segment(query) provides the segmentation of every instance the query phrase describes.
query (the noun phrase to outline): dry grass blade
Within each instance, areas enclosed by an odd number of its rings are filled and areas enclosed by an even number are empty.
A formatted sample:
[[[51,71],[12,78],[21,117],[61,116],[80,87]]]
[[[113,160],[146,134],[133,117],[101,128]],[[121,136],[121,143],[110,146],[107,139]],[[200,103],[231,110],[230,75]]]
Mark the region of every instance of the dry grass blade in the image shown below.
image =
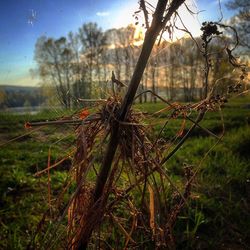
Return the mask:
[[[136,243],[132,238],[130,235],[124,228],[119,221],[118,218],[117,218],[112,214],[110,214],[110,216],[114,222],[118,225],[118,227],[129,241],[134,244],[136,244]]]
[[[18,140],[31,134],[43,128],[41,127],[37,127],[39,128],[33,129],[30,131],[19,136],[13,138],[1,144],[0,143],[0,147],[2,147],[8,145],[8,144]]]
[[[155,223],[155,205],[154,192],[151,186],[149,185],[148,184],[149,196],[149,200],[150,204],[149,202],[150,214],[150,227],[152,230],[153,236],[152,234],[153,238],[154,238],[156,230]]]
[[[57,162],[51,165],[47,166],[48,167],[44,169],[40,171],[39,171],[33,175],[37,177],[38,176],[39,176],[44,173],[58,166],[70,157],[72,156],[75,150],[75,149],[71,151],[69,151],[71,152],[66,155],[68,156],[66,156]]]
[[[51,148],[49,148],[48,153],[48,161],[47,165],[48,181],[48,205],[51,212],[51,183],[50,170],[51,154]]]

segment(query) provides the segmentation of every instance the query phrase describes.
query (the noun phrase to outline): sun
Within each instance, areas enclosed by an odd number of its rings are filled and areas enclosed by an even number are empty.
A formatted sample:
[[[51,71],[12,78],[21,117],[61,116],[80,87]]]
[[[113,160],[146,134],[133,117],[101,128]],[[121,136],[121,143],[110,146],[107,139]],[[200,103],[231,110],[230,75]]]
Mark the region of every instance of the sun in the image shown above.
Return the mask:
[[[198,14],[194,13],[198,13],[198,9],[194,1],[190,0],[186,2],[187,7],[183,5],[179,8],[178,13],[173,21],[173,18],[171,23],[167,23],[166,26],[168,26],[172,25],[173,27],[172,33],[170,34],[166,30],[161,38],[163,42],[164,40],[168,42],[174,42],[182,38],[190,37],[190,33],[191,33],[193,37],[197,37],[201,35],[200,27],[201,25],[198,19]],[[144,20],[140,20],[139,24],[135,25],[134,44],[134,45],[139,46],[143,43],[143,40],[146,32],[145,25],[142,25],[143,22],[144,24]],[[193,13],[189,12],[190,9]],[[189,31],[187,32],[183,31],[185,30]]]
[[[192,35],[194,37],[200,36],[201,33],[200,28],[200,23],[198,19],[198,15],[190,13],[189,9],[194,13],[198,13],[198,9],[196,4],[195,4],[194,0],[186,0],[186,6],[182,5],[178,10],[178,14],[175,20],[172,20],[172,24],[175,23],[175,27],[171,35],[171,37],[167,31],[163,34],[161,41],[174,42],[184,37],[191,37],[188,33],[182,30],[187,29]],[[131,25],[135,28],[133,46],[141,46],[143,42],[145,35],[146,30],[144,17],[141,13],[138,17],[140,18],[137,20],[135,20],[133,16],[134,12],[139,8],[136,2],[135,3],[127,5],[126,8],[123,8],[116,11],[115,18],[116,22],[114,23],[116,28],[126,27]],[[149,2],[154,6],[155,6],[157,2],[156,0],[153,0]],[[136,26],[135,23],[137,21],[139,22]],[[168,22],[167,25],[171,25]]]
[[[134,36],[134,40],[133,44],[136,46],[138,46],[142,45],[142,44],[144,40],[146,30],[142,27],[139,25],[134,26],[135,28]]]

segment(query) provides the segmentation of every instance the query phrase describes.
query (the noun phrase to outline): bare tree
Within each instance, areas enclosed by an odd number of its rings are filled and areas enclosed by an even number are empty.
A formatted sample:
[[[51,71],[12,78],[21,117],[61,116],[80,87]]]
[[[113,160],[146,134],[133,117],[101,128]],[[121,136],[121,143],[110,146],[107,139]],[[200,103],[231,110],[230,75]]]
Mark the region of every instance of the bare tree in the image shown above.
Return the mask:
[[[89,94],[91,98],[92,92],[92,86],[95,79],[94,78],[94,73],[96,72],[100,73],[100,55],[106,42],[106,38],[104,34],[101,29],[101,28],[98,27],[96,23],[87,23],[89,24],[84,24],[79,30],[79,38],[82,44],[82,60],[85,60],[88,68],[88,76],[87,80],[89,84]]]
[[[47,80],[52,83],[56,87],[58,98],[61,103],[65,108],[71,108],[70,89],[70,84],[72,76],[72,73],[70,69],[71,66],[72,52],[68,47],[66,38],[62,37],[56,40],[49,38],[43,36],[39,38],[36,44],[35,51],[35,59],[38,65],[38,69],[40,77]]]
[[[69,32],[68,37],[68,45],[72,52],[73,52],[73,56],[71,64],[72,70],[73,72],[72,93],[73,100],[75,105],[77,105],[77,102],[78,98],[88,98],[89,96],[87,82],[86,78],[87,72],[86,67],[86,63],[85,61],[81,59],[81,49],[82,47],[80,39],[78,33]]]
[[[198,69],[199,62],[201,58],[200,55],[200,51],[199,49],[193,41],[192,39],[183,39],[183,49],[182,51],[184,55],[184,61],[182,69],[184,72],[185,77],[184,77],[183,81],[184,99],[186,101],[193,101],[195,98],[195,94],[196,96],[195,90],[199,87],[196,85],[198,73]]]
[[[134,43],[135,27],[132,25],[127,26],[129,27],[119,29],[117,32],[118,41],[120,46],[122,50],[122,57],[121,55],[123,66],[124,64],[124,70],[123,74],[124,76],[123,79],[127,85],[131,75],[131,67],[133,67],[134,60],[136,52],[136,49],[133,43]]]
[[[177,46],[179,45],[175,44],[171,44],[169,49],[170,49],[169,61],[170,67],[170,76],[169,74],[170,80],[169,78],[170,83],[169,84],[170,100],[173,100],[175,98],[176,94],[176,86],[177,88],[176,81],[176,74],[178,73],[177,68],[177,64],[176,60],[178,60],[177,52],[178,54]]]

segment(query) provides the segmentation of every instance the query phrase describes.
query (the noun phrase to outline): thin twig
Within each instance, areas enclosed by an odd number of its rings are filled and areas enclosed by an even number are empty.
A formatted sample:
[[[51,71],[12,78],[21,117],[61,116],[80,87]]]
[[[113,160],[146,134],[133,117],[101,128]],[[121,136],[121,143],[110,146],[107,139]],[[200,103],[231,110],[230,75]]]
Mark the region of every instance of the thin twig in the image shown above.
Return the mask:
[[[136,99],[141,95],[147,93],[151,93],[151,94],[156,96],[158,98],[165,103],[166,103],[172,108],[176,111],[177,109],[175,106],[165,99],[152,91],[153,90],[146,90],[138,94],[135,98]],[[218,139],[219,137],[211,131],[209,129],[205,128],[198,123],[194,120],[188,116],[186,116],[187,119],[201,129],[205,131],[205,132]]]
[[[61,120],[52,121],[38,122],[28,122],[27,124],[32,127],[37,126],[52,125],[56,125],[71,124],[75,125],[76,124],[85,124],[90,122],[91,121],[96,121],[100,120],[100,118],[96,116],[90,116],[84,119],[77,119]]]
[[[99,103],[97,102],[103,103],[107,102],[107,99],[86,99],[78,98],[77,100],[80,102],[94,102]]]
[[[178,150],[180,148],[190,135],[193,130],[195,129],[197,123],[198,124],[203,118],[205,113],[201,111],[198,116],[195,122],[185,135],[175,147],[166,157],[162,159],[161,164],[161,165],[168,161]]]
[[[144,14],[145,22],[147,31],[149,28],[149,23],[148,16],[148,12],[145,5],[145,1],[144,0],[140,0],[140,7],[142,10]]]

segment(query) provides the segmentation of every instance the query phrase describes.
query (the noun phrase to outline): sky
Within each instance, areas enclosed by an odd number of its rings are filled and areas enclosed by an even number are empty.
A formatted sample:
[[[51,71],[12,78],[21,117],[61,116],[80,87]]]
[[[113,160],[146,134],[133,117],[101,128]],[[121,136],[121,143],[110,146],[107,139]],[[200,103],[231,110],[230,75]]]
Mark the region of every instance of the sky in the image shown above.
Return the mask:
[[[32,77],[30,73],[30,69],[35,69],[34,53],[35,43],[40,36],[45,35],[48,37],[58,38],[62,36],[66,36],[70,31],[76,32],[83,23],[91,22],[95,22],[104,30],[115,28],[125,27],[130,23],[134,23],[133,13],[138,9],[138,0],[43,0],[0,0],[0,15],[1,19],[0,24],[0,85],[17,85],[30,86],[37,85],[40,80],[36,77]],[[221,15],[218,6],[218,0],[188,0],[187,3],[190,8],[195,11],[201,11],[197,17],[193,17],[182,8],[179,12],[188,27],[195,35],[199,35],[199,24],[205,20],[214,21],[218,21]],[[224,5],[229,0],[221,0],[224,21],[229,18],[235,13],[226,9]],[[154,4],[157,0],[147,1]]]

